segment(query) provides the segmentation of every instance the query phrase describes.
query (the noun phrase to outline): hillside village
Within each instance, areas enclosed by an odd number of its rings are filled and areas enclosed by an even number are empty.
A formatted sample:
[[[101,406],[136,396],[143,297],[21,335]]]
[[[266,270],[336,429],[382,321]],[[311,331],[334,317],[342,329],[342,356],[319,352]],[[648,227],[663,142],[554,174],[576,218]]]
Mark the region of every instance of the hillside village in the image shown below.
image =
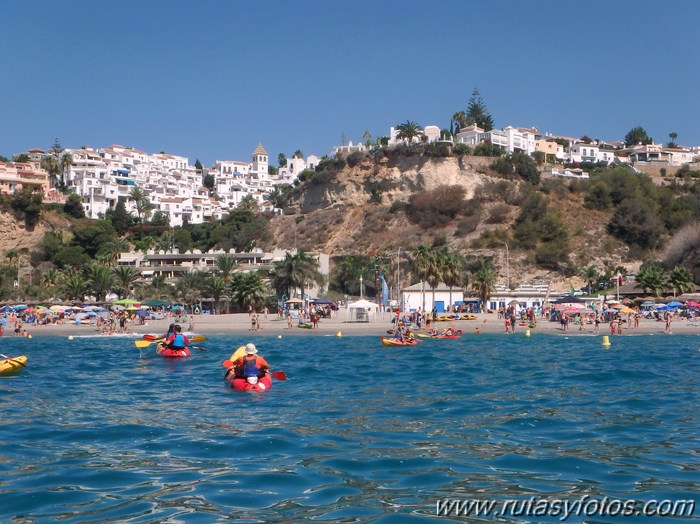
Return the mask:
[[[512,278],[513,285],[557,280],[551,273],[532,271],[532,257],[522,247],[508,258],[508,238],[495,225],[512,225],[517,205],[490,204],[482,225],[465,230],[462,224],[480,219],[466,216],[437,234],[398,218],[386,205],[408,202],[413,194],[439,191],[441,187],[461,187],[466,200],[477,201],[485,197],[476,192],[499,184],[492,164],[500,155],[519,155],[536,159],[540,173],[554,179],[588,179],[585,169],[621,165],[631,173],[671,174],[682,169],[695,169],[700,146],[682,147],[672,143],[665,146],[649,140],[636,144],[560,136],[530,128],[487,129],[474,123],[457,127],[454,134],[431,124],[423,128],[409,121],[390,128],[388,136],[337,145],[330,156],[304,155],[298,150],[289,160],[281,154],[275,167],[262,143],[252,151],[250,160],[217,160],[208,169],[184,156],[164,153],[150,153],[117,144],[102,148],[63,148],[56,142],[50,150],[32,149],[15,155],[12,161],[0,162],[0,193],[10,195],[28,187],[47,204],[65,204],[70,195],[76,195],[88,219],[108,218],[120,204],[139,221],[158,216],[159,229],[218,222],[243,205],[272,217],[270,241],[231,249],[176,248],[173,234],[167,234],[148,249],[124,245],[115,263],[135,270],[139,283],[160,277],[173,284],[192,270],[212,268],[224,254],[231,254],[244,268],[269,270],[289,252],[310,251],[327,283],[331,275],[332,259],[350,256],[359,251],[370,253],[398,249],[400,263],[401,247],[429,243],[447,234],[449,247],[462,254],[466,251],[494,258],[500,271],[527,272],[530,278]],[[558,262],[543,264],[552,268],[577,267],[593,262],[619,269],[629,250],[622,242],[609,240],[600,216],[577,235],[589,245],[599,244],[594,250],[575,250]],[[434,146],[441,157],[416,161],[411,155]],[[510,292],[501,282],[498,292],[507,297]],[[368,191],[370,199],[385,206],[366,206]],[[560,287],[569,288],[574,281],[566,277]],[[272,196],[282,188],[285,196],[281,201]],[[324,285],[310,288],[309,292],[323,293]],[[339,177],[337,166],[348,166]],[[25,239],[20,250],[30,251]],[[342,219],[334,211],[343,206]],[[397,230],[403,231],[401,240],[394,234]],[[514,204],[523,197],[510,197]]]

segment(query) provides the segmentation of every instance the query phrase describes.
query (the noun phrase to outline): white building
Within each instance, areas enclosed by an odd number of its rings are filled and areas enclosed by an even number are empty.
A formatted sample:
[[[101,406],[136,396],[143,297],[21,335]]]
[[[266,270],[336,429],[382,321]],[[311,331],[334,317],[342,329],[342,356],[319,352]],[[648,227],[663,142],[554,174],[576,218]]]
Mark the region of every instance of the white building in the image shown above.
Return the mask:
[[[488,132],[478,127],[475,123],[471,125],[460,129],[455,138],[455,142],[467,145],[471,147],[475,147],[480,144],[487,143],[500,147],[508,153],[520,152],[529,155],[536,151],[536,140],[538,136],[538,129],[530,128],[517,128],[509,126],[501,130],[494,129]]]
[[[439,283],[434,294],[428,283],[420,283],[401,289],[401,303],[405,311],[411,311],[423,309],[423,295],[422,290],[425,289],[425,311],[431,312],[434,306],[438,313],[446,311],[448,307],[464,300],[464,296],[463,289],[459,287],[449,288],[445,283]]]
[[[516,310],[541,307],[550,297],[550,288],[549,284],[522,284],[513,290],[509,289],[504,285],[496,285],[487,302],[486,307],[492,311],[496,311],[501,307],[508,307],[513,301],[517,302]]]
[[[602,149],[596,144],[580,142],[576,142],[571,144],[566,150],[567,156],[566,158],[568,162],[580,162],[594,163],[603,162],[607,164],[611,164],[614,161],[615,157],[614,151],[607,149]]]

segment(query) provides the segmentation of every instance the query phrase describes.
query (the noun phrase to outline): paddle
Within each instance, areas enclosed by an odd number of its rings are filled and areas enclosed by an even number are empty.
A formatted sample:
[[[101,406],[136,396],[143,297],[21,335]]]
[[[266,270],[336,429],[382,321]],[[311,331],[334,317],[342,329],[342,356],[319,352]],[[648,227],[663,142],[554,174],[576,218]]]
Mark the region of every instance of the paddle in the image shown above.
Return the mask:
[[[149,346],[154,343],[161,341],[163,339],[156,339],[152,340],[137,340],[133,342],[137,348],[144,348]],[[196,336],[188,340],[192,343],[204,342],[206,340],[206,336],[200,335],[202,336]]]
[[[272,372],[268,373],[270,374],[276,379],[281,381],[285,381],[286,379],[286,373],[285,373],[281,371],[274,371],[276,372]],[[229,369],[233,367],[235,363],[231,360],[227,359],[222,362],[222,366],[225,368]]]
[[[22,365],[20,366],[26,367],[26,364],[20,361],[5,355],[0,353],[0,356],[8,360],[16,363]]]

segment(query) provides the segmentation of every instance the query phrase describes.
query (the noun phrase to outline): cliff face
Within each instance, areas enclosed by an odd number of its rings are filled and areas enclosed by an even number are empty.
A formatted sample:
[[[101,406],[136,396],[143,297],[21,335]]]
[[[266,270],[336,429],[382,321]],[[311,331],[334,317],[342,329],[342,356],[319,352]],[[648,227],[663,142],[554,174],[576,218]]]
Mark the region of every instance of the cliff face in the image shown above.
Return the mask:
[[[46,232],[51,231],[67,232],[70,226],[70,222],[64,218],[52,213],[43,213],[39,222],[32,230],[28,230],[25,226],[24,222],[16,219],[13,215],[4,212],[0,212],[0,256],[5,257],[7,252],[11,250],[21,253],[27,253],[36,249],[36,245],[40,242]]]
[[[303,189],[294,192],[288,206],[288,211],[306,213],[326,208],[350,205],[355,206],[367,203],[374,188],[380,190],[385,204],[390,204],[395,201],[405,201],[412,194],[431,190],[444,185],[459,185],[465,187],[467,199],[473,197],[476,187],[488,180],[487,169],[493,159],[474,157],[446,158],[403,157],[394,162],[386,158],[376,164],[370,160],[366,160],[354,167],[346,167],[333,177],[318,175],[310,180]]]

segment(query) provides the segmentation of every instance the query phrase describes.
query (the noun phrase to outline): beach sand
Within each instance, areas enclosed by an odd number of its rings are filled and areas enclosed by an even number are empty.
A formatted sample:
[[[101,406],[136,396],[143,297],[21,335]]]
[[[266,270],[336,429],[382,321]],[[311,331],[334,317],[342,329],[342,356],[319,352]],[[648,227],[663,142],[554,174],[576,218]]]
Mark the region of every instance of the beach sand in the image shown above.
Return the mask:
[[[347,322],[345,309],[337,312],[335,318],[320,320],[318,329],[299,328],[295,319],[291,329],[287,328],[287,320],[271,314],[267,320],[260,315],[261,331],[250,331],[251,319],[247,313],[219,315],[202,315],[194,317],[194,327],[193,332],[199,335],[246,334],[252,338],[267,335],[318,336],[335,335],[339,333],[343,336],[384,335],[392,328],[392,314],[387,312],[368,322]],[[450,326],[464,331],[465,335],[476,336],[480,333],[485,334],[505,334],[504,320],[493,314],[476,314],[476,319],[432,323],[440,331]],[[33,338],[39,336],[73,336],[100,335],[95,325],[84,324],[78,325],[70,323],[62,325],[34,326],[24,326]],[[593,324],[587,324],[581,332],[577,324],[570,324],[568,331],[562,330],[559,322],[552,322],[540,319],[535,328],[530,329],[531,335],[544,334],[573,336],[582,335],[590,336],[594,334]],[[149,321],[145,325],[129,324],[130,334],[164,334],[173,319],[162,319],[155,321]],[[623,336],[637,334],[664,334],[665,322],[646,319],[641,319],[638,328],[623,328]],[[673,319],[672,334],[700,334],[700,323]],[[599,335],[611,335],[608,323],[601,323]],[[524,336],[528,326],[516,326],[515,336]],[[6,327],[4,337],[13,337],[13,330]],[[182,324],[184,331],[188,326],[188,321]]]

